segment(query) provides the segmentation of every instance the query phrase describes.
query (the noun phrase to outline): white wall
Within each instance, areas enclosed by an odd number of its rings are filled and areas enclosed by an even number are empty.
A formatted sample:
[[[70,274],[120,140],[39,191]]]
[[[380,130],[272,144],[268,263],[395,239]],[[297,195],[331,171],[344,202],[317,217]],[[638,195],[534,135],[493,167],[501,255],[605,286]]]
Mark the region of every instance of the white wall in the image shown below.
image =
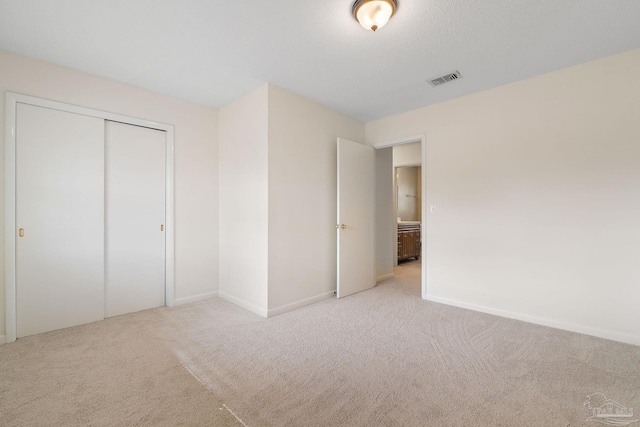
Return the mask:
[[[394,196],[394,182],[393,151],[394,147],[390,147],[375,150],[376,162],[375,168],[376,180],[375,194],[376,202],[375,220],[376,262],[376,275],[377,281],[385,280],[393,276],[394,259],[397,259],[397,249],[396,224]]]
[[[336,287],[336,234],[335,227],[337,212],[336,191],[336,141],[338,136],[364,143],[364,123],[343,115],[295,94],[273,85],[268,85],[269,114],[269,180],[269,315],[281,313],[332,295]]]
[[[367,123],[367,142],[373,144],[426,132],[428,157],[426,163],[428,204],[437,204],[437,214],[427,216],[427,295],[430,299],[590,334],[640,344],[640,285],[640,56],[640,48],[628,52],[421,109]]]
[[[4,92],[10,91],[110,112],[175,125],[175,287],[177,303],[213,296],[218,290],[217,276],[218,262],[218,238],[217,219],[218,215],[217,174],[217,110],[201,106],[124,84],[6,52],[0,50],[0,91],[3,99],[0,105],[0,133],[4,142],[5,113]],[[0,187],[2,204],[0,211],[0,263],[2,270],[0,277],[0,339],[4,336],[5,314],[4,294],[4,152],[4,148],[0,152]]]
[[[219,150],[220,214],[219,218],[220,238],[220,296],[263,316],[267,316],[268,260],[268,86],[265,84],[242,98],[219,110]]]

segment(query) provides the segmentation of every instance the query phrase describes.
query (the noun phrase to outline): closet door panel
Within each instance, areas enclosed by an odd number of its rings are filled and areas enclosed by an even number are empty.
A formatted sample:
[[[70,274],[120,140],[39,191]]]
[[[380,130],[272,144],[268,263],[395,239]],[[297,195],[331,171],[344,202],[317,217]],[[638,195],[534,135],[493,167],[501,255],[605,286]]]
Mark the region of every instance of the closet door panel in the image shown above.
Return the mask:
[[[165,160],[166,132],[114,122],[106,121],[106,188],[106,279],[106,317],[114,316],[165,305]]]
[[[16,149],[16,292],[17,336],[21,337],[104,319],[104,120],[67,112],[24,104],[17,104]]]

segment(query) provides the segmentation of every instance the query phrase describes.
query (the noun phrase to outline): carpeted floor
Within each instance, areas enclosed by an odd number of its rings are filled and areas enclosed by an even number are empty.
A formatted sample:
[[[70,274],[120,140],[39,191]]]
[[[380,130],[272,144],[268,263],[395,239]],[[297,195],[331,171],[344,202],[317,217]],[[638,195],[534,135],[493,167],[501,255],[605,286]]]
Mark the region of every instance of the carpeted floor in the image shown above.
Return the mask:
[[[420,300],[419,263],[401,263],[395,277],[368,291],[339,300],[331,299],[266,320],[220,299],[170,309],[161,308],[21,339],[14,343],[0,346],[0,426],[52,425],[133,426],[139,425],[248,426],[594,426],[589,408],[582,404],[596,392],[627,407],[640,409],[640,347],[633,346],[432,303]]]

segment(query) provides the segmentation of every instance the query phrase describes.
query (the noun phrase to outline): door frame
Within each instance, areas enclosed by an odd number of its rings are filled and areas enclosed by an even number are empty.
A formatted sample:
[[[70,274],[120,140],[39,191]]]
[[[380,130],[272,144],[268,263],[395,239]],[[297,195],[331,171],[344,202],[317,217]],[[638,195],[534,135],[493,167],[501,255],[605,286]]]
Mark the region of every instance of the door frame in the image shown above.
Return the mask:
[[[427,204],[427,197],[425,197],[427,190],[427,148],[426,133],[417,135],[409,136],[373,144],[374,149],[381,149],[421,141],[421,165],[422,169],[421,178],[422,183],[421,194],[421,249],[421,299],[427,299],[427,244],[428,235]],[[393,252],[398,253],[397,250]]]
[[[6,91],[5,112],[5,251],[4,257],[5,265],[5,314],[6,342],[12,342],[16,340],[17,331],[16,292],[16,157],[16,111],[18,103],[48,108],[132,125],[145,127],[166,132],[165,198],[165,306],[171,307],[175,304],[174,213],[174,127],[170,125],[107,112]]]

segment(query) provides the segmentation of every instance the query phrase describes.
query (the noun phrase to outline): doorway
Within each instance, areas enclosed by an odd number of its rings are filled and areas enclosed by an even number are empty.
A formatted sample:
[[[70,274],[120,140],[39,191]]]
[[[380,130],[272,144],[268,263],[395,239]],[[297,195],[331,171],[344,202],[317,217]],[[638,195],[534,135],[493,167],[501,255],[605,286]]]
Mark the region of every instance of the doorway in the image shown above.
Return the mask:
[[[421,298],[426,299],[427,283],[427,249],[426,152],[426,135],[418,135],[373,145],[376,150],[376,195],[381,199],[376,204],[377,225],[376,254],[378,264],[383,266],[376,276],[378,282],[394,277],[410,277],[420,281]],[[389,200],[388,189],[392,189],[391,214],[383,200]],[[389,173],[384,172],[390,167]]]

